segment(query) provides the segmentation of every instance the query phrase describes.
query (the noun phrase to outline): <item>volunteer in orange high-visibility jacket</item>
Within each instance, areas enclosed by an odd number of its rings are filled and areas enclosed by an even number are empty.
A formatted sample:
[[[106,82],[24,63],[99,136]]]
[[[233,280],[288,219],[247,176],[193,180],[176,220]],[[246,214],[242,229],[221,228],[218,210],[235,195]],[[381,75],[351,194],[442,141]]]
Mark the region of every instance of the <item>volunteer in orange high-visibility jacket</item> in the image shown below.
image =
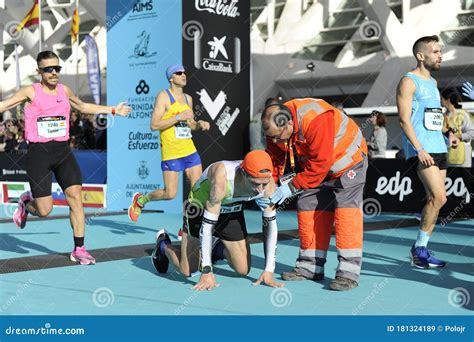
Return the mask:
[[[275,179],[280,178],[280,185],[271,197],[260,199],[257,203],[263,208],[271,204],[282,204],[294,195],[299,194],[298,203],[298,224],[300,239],[300,249],[295,268],[282,274],[283,280],[323,280],[327,253],[333,226],[335,230],[337,252],[339,261],[335,278],[330,285],[331,290],[350,290],[358,286],[362,260],[363,230],[363,215],[362,211],[363,193],[367,168],[367,145],[357,124],[344,113],[320,99],[306,98],[291,100],[283,104],[274,99],[268,99],[262,115],[262,123],[267,139],[267,151],[273,159],[273,175]]]

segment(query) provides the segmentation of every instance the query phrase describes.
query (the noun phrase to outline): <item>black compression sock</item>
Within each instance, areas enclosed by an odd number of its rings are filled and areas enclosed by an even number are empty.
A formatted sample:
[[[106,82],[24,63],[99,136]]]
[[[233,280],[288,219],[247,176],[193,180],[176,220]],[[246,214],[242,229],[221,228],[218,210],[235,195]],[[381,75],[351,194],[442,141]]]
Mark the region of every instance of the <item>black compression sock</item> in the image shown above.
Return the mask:
[[[74,240],[75,250],[78,247],[82,247],[84,244],[84,237],[75,237],[74,235]]]

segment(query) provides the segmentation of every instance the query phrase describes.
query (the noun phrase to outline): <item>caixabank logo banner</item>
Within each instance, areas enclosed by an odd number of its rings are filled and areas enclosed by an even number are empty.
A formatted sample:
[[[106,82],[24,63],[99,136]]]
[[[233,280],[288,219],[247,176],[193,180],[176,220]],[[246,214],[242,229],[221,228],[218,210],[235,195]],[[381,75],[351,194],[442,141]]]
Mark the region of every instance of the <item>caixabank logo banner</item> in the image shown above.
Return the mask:
[[[250,28],[248,23],[250,10],[248,1],[222,0],[213,1],[196,0],[193,6],[183,6],[183,61],[189,76],[185,92],[193,96],[194,111],[198,118],[211,122],[211,130],[205,133],[201,132],[193,133],[195,144],[199,151],[207,151],[201,156],[204,166],[217,160],[241,158],[247,149],[246,143],[248,139],[248,126],[250,115],[250,34]],[[233,143],[236,141],[243,141],[244,145]],[[215,148],[207,148],[212,144]]]
[[[202,108],[207,113],[217,126],[222,135],[225,137],[229,130],[238,116],[240,112],[240,108],[237,107],[233,108],[227,104],[227,96],[225,92],[221,90],[215,98],[211,98],[211,97],[205,88],[204,88],[197,92],[199,100],[203,107],[198,107],[198,109]]]
[[[230,37],[226,35],[217,35],[212,36],[209,40],[205,41],[196,36],[194,43],[194,67],[198,69],[203,68],[203,70],[223,73],[236,74],[241,71],[241,46],[239,37]]]

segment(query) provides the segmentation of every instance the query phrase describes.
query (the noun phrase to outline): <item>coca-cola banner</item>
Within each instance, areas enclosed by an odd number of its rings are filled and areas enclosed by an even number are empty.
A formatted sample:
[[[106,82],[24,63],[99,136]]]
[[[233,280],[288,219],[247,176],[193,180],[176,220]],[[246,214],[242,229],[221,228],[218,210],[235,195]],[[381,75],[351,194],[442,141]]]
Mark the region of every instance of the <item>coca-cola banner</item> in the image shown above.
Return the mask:
[[[408,163],[404,160],[394,159],[374,159],[370,162],[367,176],[367,180],[364,197],[364,210],[365,214],[371,216],[382,212],[420,213],[426,201],[426,196],[424,188],[414,169],[409,167]],[[445,183],[448,200],[441,210],[440,217],[474,217],[474,180],[472,168],[457,168],[448,168],[447,175]]]
[[[188,74],[188,84],[184,91],[192,96],[196,119],[210,122],[211,128],[209,132],[193,132],[193,138],[203,163],[204,167],[217,160],[227,160],[240,159],[249,149],[248,129],[250,114],[250,2],[234,0],[193,0],[183,6],[183,61]]]

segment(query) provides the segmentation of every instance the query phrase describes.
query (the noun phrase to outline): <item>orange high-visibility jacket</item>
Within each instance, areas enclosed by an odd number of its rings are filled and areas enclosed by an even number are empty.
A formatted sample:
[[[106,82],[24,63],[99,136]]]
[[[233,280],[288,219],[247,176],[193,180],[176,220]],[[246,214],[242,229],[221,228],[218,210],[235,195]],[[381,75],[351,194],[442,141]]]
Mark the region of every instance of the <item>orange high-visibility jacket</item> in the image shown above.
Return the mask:
[[[293,181],[293,185],[297,188],[305,189],[316,188],[326,179],[334,179],[339,177],[353,166],[362,161],[367,154],[367,145],[357,124],[345,114],[321,99],[305,98],[290,100],[284,104],[291,110],[294,132],[288,143],[293,145],[296,161],[303,170],[297,174]],[[276,181],[281,174],[282,169],[289,161],[287,154],[288,147],[283,143],[276,144],[271,139],[267,139],[267,151],[272,158],[274,167],[273,174]]]

